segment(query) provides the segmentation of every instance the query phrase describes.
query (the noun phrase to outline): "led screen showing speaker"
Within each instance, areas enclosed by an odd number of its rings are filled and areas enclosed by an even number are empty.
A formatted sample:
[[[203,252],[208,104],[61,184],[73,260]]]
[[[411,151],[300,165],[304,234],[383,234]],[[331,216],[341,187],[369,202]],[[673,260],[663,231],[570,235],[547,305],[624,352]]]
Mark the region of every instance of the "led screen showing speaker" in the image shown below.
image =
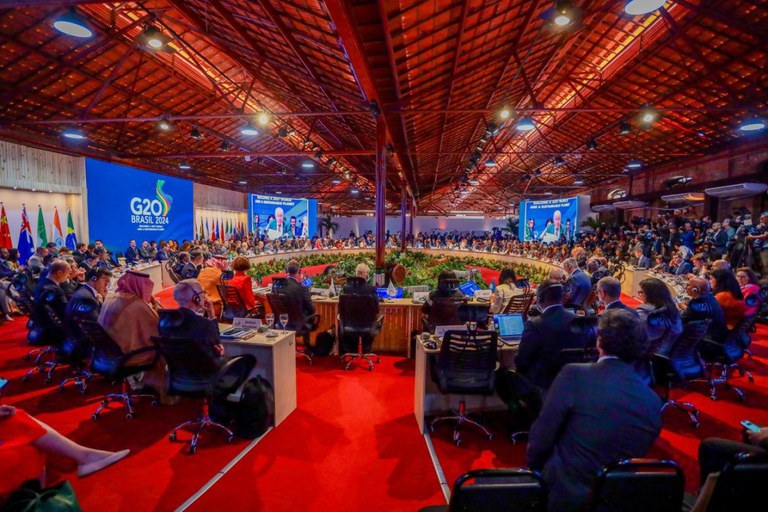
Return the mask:
[[[291,238],[300,237],[313,237],[316,231],[317,219],[317,201],[312,199],[290,198],[279,196],[270,196],[255,194],[249,194],[249,209],[250,231],[266,238],[273,239],[287,237]]]
[[[86,158],[87,201],[90,241],[101,240],[110,252],[125,251],[131,239],[135,239],[140,247],[142,241],[176,240],[180,244],[185,240],[193,240],[193,183],[189,180],[164,175],[98,160]]]
[[[533,201],[521,201],[520,208],[519,238],[524,241],[539,241],[547,243],[554,243],[572,240],[578,229],[578,211],[579,201],[578,197]]]

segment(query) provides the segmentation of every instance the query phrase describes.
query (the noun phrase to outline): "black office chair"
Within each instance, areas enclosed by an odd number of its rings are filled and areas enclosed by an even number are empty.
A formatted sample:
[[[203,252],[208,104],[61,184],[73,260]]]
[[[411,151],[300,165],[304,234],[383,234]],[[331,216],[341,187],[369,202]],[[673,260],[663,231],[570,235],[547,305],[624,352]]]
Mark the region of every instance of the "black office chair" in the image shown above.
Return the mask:
[[[710,387],[710,396],[711,400],[717,400],[717,386],[722,385],[725,389],[733,390],[742,401],[747,400],[741,389],[731,384],[730,376],[734,371],[747,376],[750,383],[754,382],[754,378],[751,373],[742,367],[739,362],[745,356],[746,348],[749,344],[750,335],[749,331],[750,319],[742,319],[728,334],[722,343],[710,339],[706,337],[700,342],[699,353],[708,371],[708,376]]]
[[[611,512],[615,511],[628,512],[679,512],[682,507],[684,492],[684,475],[682,470],[675,462],[668,460],[636,459],[625,459],[604,467],[599,471],[595,481],[587,510],[591,512]]]
[[[422,321],[425,332],[434,333],[436,327],[443,325],[458,325],[463,323],[460,319],[458,313],[459,306],[466,303],[467,299],[445,298],[437,298],[431,302],[429,310],[427,315],[422,315]]]
[[[40,297],[45,318],[37,317],[37,321],[33,322],[28,332],[27,339],[29,345],[41,348],[33,368],[28,371],[22,378],[22,382],[26,382],[36,373],[45,374],[45,383],[49,384],[53,378],[53,372],[59,367],[67,363],[63,360],[59,359],[62,346],[67,338],[67,333],[61,321],[49,305],[57,297],[52,291]],[[46,354],[52,355],[51,360],[43,362],[41,357]],[[47,319],[46,325],[40,325]],[[55,318],[50,318],[53,313]]]
[[[103,409],[113,402],[122,402],[128,411],[126,415],[126,419],[132,419],[134,415],[133,400],[137,398],[150,398],[152,406],[158,404],[157,397],[151,394],[139,393],[131,393],[127,381],[127,377],[152,369],[157,363],[159,354],[155,346],[148,346],[124,354],[121,348],[111,337],[101,325],[91,319],[76,319],[78,325],[86,340],[93,348],[93,353],[90,365],[90,371],[103,376],[110,382],[121,382],[121,392],[106,395],[92,416],[94,420],[98,419]],[[139,363],[135,361],[145,359],[147,355],[151,355],[151,360]]]
[[[699,411],[692,403],[678,401],[670,398],[671,389],[676,384],[684,386],[687,382],[706,378],[706,371],[699,356],[698,349],[700,343],[706,334],[709,324],[708,320],[686,322],[683,332],[673,346],[668,355],[656,353],[652,355],[652,366],[655,384],[663,388],[662,398],[664,402],[661,410],[662,414],[669,406],[682,411],[688,415],[694,427],[699,428]]]
[[[728,512],[755,509],[755,504],[763,503],[765,498],[764,486],[768,480],[768,454],[741,453],[725,466],[717,477],[711,493],[700,493],[699,498],[703,503],[696,502],[693,509],[711,512]]]
[[[339,302],[337,319],[339,326],[339,338],[343,344],[344,339],[354,339],[358,350],[354,352],[347,351],[340,357],[345,370],[349,370],[352,363],[355,359],[362,359],[367,361],[370,372],[374,370],[374,358],[376,363],[380,362],[379,357],[371,351],[371,346],[363,346],[363,337],[367,338],[367,343],[372,345],[375,336],[380,333],[385,315],[379,313],[379,306],[378,299],[369,295],[358,295],[346,292],[339,297]]]
[[[220,317],[220,321],[228,323],[232,323],[235,318],[257,318],[263,316],[264,311],[262,306],[258,304],[252,308],[247,308],[236,287],[221,284],[216,286],[219,294],[222,300],[222,307]]]
[[[302,309],[301,304],[293,300],[288,296],[282,294],[278,291],[266,295],[276,319],[282,314],[287,314],[289,319],[286,329],[295,331],[297,337],[302,336],[304,348],[300,348],[297,343],[296,353],[304,357],[312,364],[311,345],[311,333],[319,328],[320,316],[316,313],[307,316]]]
[[[511,314],[518,313],[523,315],[523,321],[527,320],[528,312],[535,299],[535,295],[528,293],[525,294],[513,296],[509,301],[501,314]]]
[[[647,354],[640,357],[632,363],[632,366],[644,382],[649,386],[653,386],[653,382],[652,355],[657,352],[662,345],[669,346],[674,340],[670,339],[675,336],[672,330],[672,323],[668,316],[666,307],[661,307],[649,313],[646,319],[646,330],[648,334],[648,342],[649,350]]]
[[[465,331],[452,330],[445,333],[440,352],[435,359],[435,380],[442,394],[466,394],[489,395],[494,393],[497,345],[497,333],[490,331]],[[433,432],[437,424],[443,421],[456,421],[453,437],[454,443],[458,446],[460,442],[460,426],[466,423],[480,429],[490,440],[493,436],[483,425],[469,418],[466,412],[466,402],[462,395],[458,412],[454,415],[436,418],[431,423],[430,428]]]
[[[256,358],[250,354],[234,357],[220,367],[217,360],[194,340],[185,338],[159,337],[152,338],[168,366],[168,391],[170,395],[198,398],[202,399],[202,415],[196,419],[185,422],[175,427],[169,436],[170,441],[177,441],[177,431],[192,426],[198,426],[190,441],[190,453],[195,454],[202,431],[210,427],[222,430],[227,434],[227,441],[231,443],[235,434],[225,426],[212,420],[209,414],[209,401],[224,398],[238,389],[248,377],[256,364]],[[161,317],[160,323],[174,320]]]
[[[447,508],[448,512],[506,512],[515,510],[531,512],[542,512],[546,511],[547,490],[546,485],[541,476],[535,471],[524,469],[485,469],[470,471],[457,479],[452,490],[450,502]]]
[[[10,296],[12,298],[21,312],[28,317],[32,315],[34,291],[34,279],[29,271],[17,271],[11,279],[11,288],[15,293]]]
[[[87,360],[89,359],[91,350],[79,330],[75,333],[69,328],[69,324],[65,322],[53,308],[46,304],[45,309],[50,320],[56,328],[66,333],[64,341],[55,347],[54,353],[55,357],[47,375],[46,382],[51,382],[53,369],[64,365],[69,366],[74,373],[60,382],[58,389],[61,393],[67,384],[72,383],[80,387],[82,395],[86,392],[87,380],[93,375],[87,368]]]
[[[175,259],[170,259],[165,262],[165,267],[166,271],[171,279],[175,284],[180,282],[182,279],[178,274],[175,269],[176,269],[176,263]]]

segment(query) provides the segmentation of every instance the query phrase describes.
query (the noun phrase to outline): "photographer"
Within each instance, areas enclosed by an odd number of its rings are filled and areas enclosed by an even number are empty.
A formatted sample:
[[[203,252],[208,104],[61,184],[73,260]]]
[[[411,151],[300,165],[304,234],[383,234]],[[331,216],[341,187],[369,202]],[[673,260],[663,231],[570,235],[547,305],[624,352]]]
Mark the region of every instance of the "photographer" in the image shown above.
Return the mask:
[[[747,242],[752,241],[752,246],[759,255],[759,259],[763,276],[768,275],[768,244],[765,239],[768,239],[768,211],[761,213],[760,219],[760,223],[752,229],[750,233],[746,237]]]

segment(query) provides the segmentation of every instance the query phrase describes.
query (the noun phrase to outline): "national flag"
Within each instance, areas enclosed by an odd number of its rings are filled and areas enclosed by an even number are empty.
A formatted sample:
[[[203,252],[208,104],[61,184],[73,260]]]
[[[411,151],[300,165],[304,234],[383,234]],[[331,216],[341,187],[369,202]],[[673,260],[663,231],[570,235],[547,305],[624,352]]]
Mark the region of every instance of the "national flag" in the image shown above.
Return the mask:
[[[219,237],[222,242],[225,241],[225,228],[223,219],[218,223],[219,229]]]
[[[209,233],[209,237],[208,237],[211,241],[215,241],[216,236],[215,233],[215,223],[213,219],[211,219]],[[208,224],[208,221],[206,221],[206,224]]]
[[[0,248],[11,249],[13,246],[10,231],[9,224],[7,219],[6,212],[1,202],[0,205]]]
[[[42,208],[39,204],[38,218],[37,229],[38,242],[38,246],[43,246],[48,244],[45,221]]]
[[[18,244],[17,245],[19,253],[19,264],[25,265],[29,257],[31,257],[35,250],[34,246],[34,242],[31,231],[31,226],[28,219],[25,205],[22,205],[22,218]]]
[[[198,238],[199,240],[203,240],[205,237],[205,231],[202,217],[201,216],[200,230],[198,234]]]
[[[72,218],[71,209],[68,209],[67,222],[66,247],[75,252],[77,243],[77,239]]]
[[[55,206],[54,211],[53,224],[52,237],[52,241],[57,244],[57,248],[62,248],[65,244],[63,233],[57,208]]]

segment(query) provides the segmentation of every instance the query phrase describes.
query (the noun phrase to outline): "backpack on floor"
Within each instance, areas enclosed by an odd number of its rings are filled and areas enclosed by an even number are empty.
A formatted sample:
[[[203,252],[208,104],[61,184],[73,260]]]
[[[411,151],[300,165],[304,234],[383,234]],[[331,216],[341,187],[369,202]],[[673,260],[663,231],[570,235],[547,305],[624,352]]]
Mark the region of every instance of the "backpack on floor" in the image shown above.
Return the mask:
[[[240,437],[248,439],[254,439],[265,433],[274,420],[274,394],[271,384],[260,376],[248,380],[244,386],[239,403],[235,405],[232,417],[234,424],[233,432]]]
[[[316,337],[314,345],[312,348],[312,356],[328,356],[332,352],[335,342],[335,326],[332,326],[329,330],[319,333]]]

